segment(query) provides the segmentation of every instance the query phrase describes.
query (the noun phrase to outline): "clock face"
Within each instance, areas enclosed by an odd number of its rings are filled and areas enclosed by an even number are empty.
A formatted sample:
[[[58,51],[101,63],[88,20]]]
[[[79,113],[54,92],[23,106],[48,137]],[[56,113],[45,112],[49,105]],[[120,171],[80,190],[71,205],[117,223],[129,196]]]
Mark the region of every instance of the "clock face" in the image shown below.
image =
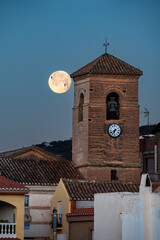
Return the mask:
[[[115,138],[119,136],[121,133],[121,127],[117,124],[111,124],[108,129],[108,132],[110,136]]]

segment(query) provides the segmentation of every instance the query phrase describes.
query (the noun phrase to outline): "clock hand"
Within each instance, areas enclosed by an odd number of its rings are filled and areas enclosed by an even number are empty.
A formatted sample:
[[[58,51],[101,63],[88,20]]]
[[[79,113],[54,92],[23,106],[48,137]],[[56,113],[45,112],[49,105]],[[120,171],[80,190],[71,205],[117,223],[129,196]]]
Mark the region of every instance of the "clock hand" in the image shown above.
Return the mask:
[[[115,129],[110,132],[113,134],[115,134],[116,129]]]

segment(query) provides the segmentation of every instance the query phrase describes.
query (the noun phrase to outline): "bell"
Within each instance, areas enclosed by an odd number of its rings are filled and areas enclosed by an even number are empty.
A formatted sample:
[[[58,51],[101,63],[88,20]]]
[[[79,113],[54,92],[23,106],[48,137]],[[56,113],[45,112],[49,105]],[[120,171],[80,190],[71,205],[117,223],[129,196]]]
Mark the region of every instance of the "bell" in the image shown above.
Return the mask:
[[[111,104],[110,107],[109,111],[112,112],[116,112],[117,110],[115,104]]]
[[[112,112],[117,112],[117,102],[116,102],[114,97],[111,97],[111,99],[109,103],[109,111]]]

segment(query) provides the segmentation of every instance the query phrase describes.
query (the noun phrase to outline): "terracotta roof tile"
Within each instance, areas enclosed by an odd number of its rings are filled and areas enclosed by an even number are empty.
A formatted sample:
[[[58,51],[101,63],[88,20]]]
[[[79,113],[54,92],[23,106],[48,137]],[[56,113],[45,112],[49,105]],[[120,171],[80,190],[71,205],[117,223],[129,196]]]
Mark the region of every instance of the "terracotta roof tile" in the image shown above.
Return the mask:
[[[24,191],[28,192],[29,189],[23,185],[11,180],[6,178],[2,176],[0,176],[0,192],[11,192],[9,191],[14,192],[16,191],[20,192],[24,192]]]
[[[0,240],[21,240],[18,238],[9,238],[5,237],[7,238],[0,238]]]
[[[139,184],[137,183],[127,183],[115,182],[95,181],[90,181],[79,179],[62,179],[62,180],[71,199],[72,200],[94,200],[94,194],[97,193],[101,193],[120,192],[139,192]],[[160,182],[159,184],[152,183],[152,188],[153,192],[160,186]]]
[[[4,158],[0,158],[0,167],[1,175],[16,182],[21,183],[27,185],[57,185],[61,177],[62,178],[71,178],[75,179],[76,178],[80,178],[79,174],[78,173],[75,169],[71,162],[70,162],[66,160],[59,159],[58,161],[54,161],[39,159],[41,160],[29,159],[18,159]]]
[[[143,75],[143,73],[142,71],[115,57],[109,54],[105,53],[96,59],[86,65],[78,70],[71,74],[72,79],[73,78],[88,74],[98,74],[117,75],[132,75],[139,76]]]
[[[96,193],[100,193],[119,192],[139,192],[139,184],[131,183],[125,183],[97,181],[93,181],[70,179],[62,179],[65,186],[69,195],[72,200],[93,200],[94,198],[94,194]]]
[[[67,216],[94,216],[94,213],[68,213]]]

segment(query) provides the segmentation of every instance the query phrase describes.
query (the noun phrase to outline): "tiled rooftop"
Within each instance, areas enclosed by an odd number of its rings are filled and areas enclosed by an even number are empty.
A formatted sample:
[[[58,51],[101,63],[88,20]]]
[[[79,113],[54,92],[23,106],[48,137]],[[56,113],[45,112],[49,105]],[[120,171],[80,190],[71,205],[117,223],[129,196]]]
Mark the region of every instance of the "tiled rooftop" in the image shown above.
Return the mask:
[[[28,158],[34,157],[35,160],[35,158],[40,159],[40,158],[46,160],[58,160],[61,158],[47,151],[45,151],[45,150],[34,145],[33,146],[25,147],[18,149],[8,151],[4,152],[2,152],[0,153],[0,157],[7,158],[22,158],[20,159],[24,158],[26,159],[28,155]],[[25,155],[28,154],[27,156]]]
[[[115,182],[95,181],[90,181],[79,179],[62,179],[62,180],[71,199],[72,200],[94,200],[94,194],[97,193],[101,193],[120,192],[139,192],[139,184],[137,183],[130,183],[126,182],[126,183],[119,182]],[[153,183],[152,186],[152,190],[156,192],[156,190],[160,187],[160,183]]]
[[[73,78],[88,74],[98,74],[117,75],[132,75],[139,76],[143,75],[143,73],[142,71],[115,57],[109,54],[105,53],[96,59],[86,65],[80,69],[71,74],[72,79]]]
[[[72,200],[93,200],[94,198],[94,194],[96,193],[100,193],[119,192],[139,192],[139,184],[131,183],[122,183],[114,182],[94,181],[80,180],[66,179],[62,179],[67,191],[69,195]]]
[[[21,192],[28,192],[29,189],[23,185],[11,180],[6,178],[2,176],[0,176],[0,192],[16,192],[14,191],[18,192],[16,191]]]
[[[5,237],[7,238],[0,238],[0,240],[21,240],[18,238],[9,238]]]
[[[67,216],[94,216],[94,213],[90,213],[86,212],[88,213],[68,213]]]
[[[27,185],[57,185],[61,177],[62,178],[71,178],[73,179],[81,177],[79,175],[73,166],[72,163],[66,160],[59,159],[58,161],[42,160],[43,159],[38,160],[32,159],[18,159],[4,158],[0,158],[0,165],[1,175],[16,182],[21,183]]]

